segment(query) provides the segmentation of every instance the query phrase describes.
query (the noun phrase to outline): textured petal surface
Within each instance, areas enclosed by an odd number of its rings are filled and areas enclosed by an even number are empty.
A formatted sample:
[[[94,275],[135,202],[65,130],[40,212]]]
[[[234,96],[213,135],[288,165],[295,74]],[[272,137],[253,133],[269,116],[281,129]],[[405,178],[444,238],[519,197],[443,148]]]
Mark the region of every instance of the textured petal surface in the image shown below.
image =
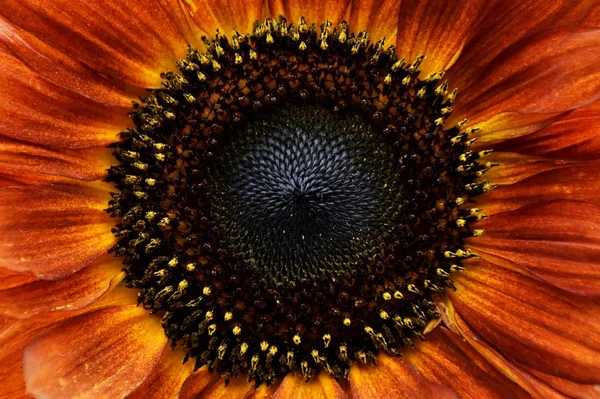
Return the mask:
[[[286,376],[272,398],[275,399],[299,399],[303,398],[320,399],[345,399],[347,397],[344,391],[336,381],[328,373],[322,372],[310,381],[306,382],[298,376],[294,375],[290,375]]]
[[[588,385],[580,384],[553,376],[545,374],[533,369],[527,370],[536,378],[548,385],[557,391],[571,398],[584,399],[596,399],[600,398],[600,388],[593,385]]]
[[[182,3],[187,11],[204,35],[213,36],[217,30],[229,36],[234,29],[243,34],[252,32],[253,25],[255,21],[261,18],[263,12],[264,0],[258,0],[239,1],[235,0],[182,0]]]
[[[590,160],[600,160],[600,101],[589,106],[583,107],[573,112],[549,126],[534,133],[496,144],[495,149],[499,151],[514,151],[524,154],[547,157],[555,159]]]
[[[399,55],[410,63],[418,57],[425,54],[426,58],[421,67],[422,75],[426,76],[431,73],[446,70],[456,61],[464,45],[473,26],[484,14],[486,2],[482,0],[466,0],[458,2],[431,0],[402,0],[400,4],[400,13],[398,22],[397,45]]]
[[[478,77],[482,69],[504,50],[521,39],[545,29],[558,26],[575,24],[584,20],[597,0],[583,0],[575,2],[571,0],[554,0],[550,2],[543,0],[518,1],[510,0],[499,0],[487,5],[488,11],[481,21],[469,32],[470,36],[459,58],[448,72],[448,78],[451,84],[463,90],[473,79]]]
[[[79,150],[51,150],[42,146],[24,143],[16,140],[0,139],[0,159],[4,160],[0,166],[0,174],[19,178],[30,183],[37,178],[43,178],[52,179],[51,176],[60,176],[77,179],[88,180],[97,180],[103,178],[106,174],[106,170],[112,163],[116,163],[112,156],[112,150],[104,147]]]
[[[600,319],[600,306],[590,299],[570,294],[533,277],[524,271],[513,270],[481,260],[478,267],[472,267],[455,279],[457,291],[448,293],[456,311],[470,328],[497,349],[524,366],[536,369],[542,372],[579,383],[596,384],[600,383],[600,364],[597,360],[600,355],[600,331],[597,324]]]
[[[415,399],[438,398],[453,398],[458,399],[458,395],[447,387],[429,380],[422,375],[411,365],[399,359],[394,359],[384,356],[379,356],[377,366],[353,366],[350,375],[350,392],[353,399],[369,399],[382,397]]]
[[[4,44],[3,48],[21,62],[38,76],[55,85],[75,92],[99,103],[117,107],[128,107],[137,94],[143,94],[140,90],[121,85],[96,71],[90,66],[76,60],[70,56],[58,50],[52,45],[0,17],[0,43]]]
[[[525,390],[535,399],[565,399],[565,397],[554,389],[539,380],[523,369],[522,366],[517,366],[514,360],[508,358],[492,347],[466,325],[463,319],[457,314],[447,297],[437,303],[440,312],[445,323],[452,331],[461,336],[461,338],[473,348],[500,372],[505,375]]]
[[[499,257],[526,268],[545,280],[566,290],[581,294],[592,295],[600,295],[600,206],[582,202],[561,200],[533,205],[514,211],[499,214],[481,223],[481,227],[487,231],[483,237],[471,240],[468,244],[477,252],[482,251],[481,256],[491,255]]]
[[[517,385],[494,369],[474,348],[464,342],[460,336],[444,328],[438,328],[426,336],[425,340],[419,343],[416,350],[408,352],[405,356],[406,360],[417,368],[421,374],[430,380],[449,387],[455,391],[460,397],[465,399],[470,398],[474,399],[485,398],[526,398],[530,396]]]
[[[40,280],[29,281],[25,280],[23,284],[14,285],[5,289],[0,286],[0,314],[16,318],[27,318],[40,313],[56,311],[64,311],[80,309],[95,301],[109,289],[111,285],[118,283],[121,279],[120,273],[123,265],[120,259],[116,259],[111,255],[106,255],[95,264],[81,270],[73,275],[61,280],[52,281]],[[24,276],[31,276],[31,273]]]
[[[371,41],[376,41],[385,38],[388,45],[396,44],[398,27],[397,23],[400,11],[400,2],[397,0],[385,0],[381,1],[365,0],[353,0],[349,7],[348,14],[348,21],[352,30],[358,32],[368,30]]]
[[[352,0],[331,1],[309,0],[268,0],[267,2],[271,16],[278,17],[281,15],[285,16],[290,22],[297,23],[300,17],[305,17],[307,23],[319,25],[326,20],[331,20],[333,24],[338,24],[343,18]]]
[[[218,373],[213,373],[209,372],[208,367],[204,366],[190,375],[185,381],[181,389],[179,397],[182,399],[196,399],[201,397],[200,394],[207,388],[219,383],[224,383],[220,379]]]
[[[473,125],[486,120],[497,114],[506,112],[553,113],[569,110],[591,103],[600,98],[600,54],[596,51],[600,46],[600,35],[598,30],[584,27],[563,27],[544,31],[529,37],[505,50],[481,72],[481,78],[472,84],[469,89],[459,95],[455,105],[456,112],[451,119],[457,121],[467,117]]]
[[[53,323],[48,321],[42,322],[20,321],[0,316],[0,344],[2,349],[0,352],[0,377],[2,381],[0,385],[0,398],[19,398],[30,397],[24,393],[26,389],[23,374],[23,352],[26,346],[38,335],[46,331],[52,327]]]
[[[185,55],[187,42],[167,11],[160,2],[152,0],[141,2],[133,0],[124,0],[117,2],[101,2],[57,0],[6,0],[3,4],[0,14],[12,24],[30,33],[62,53],[102,74],[110,77],[112,81],[141,88],[156,87],[160,82],[160,72],[174,67],[174,62]]]
[[[110,186],[97,182],[89,185],[52,185],[0,188],[0,234],[2,238],[0,245],[0,267],[16,271],[30,271],[42,279],[55,279],[68,276],[91,264],[108,250],[114,242],[114,237],[110,231],[114,223],[104,210],[108,205]]]
[[[110,106],[95,101],[85,96],[51,83],[33,71],[10,53],[0,44],[0,74],[3,78],[3,83],[0,87],[0,138],[5,137],[23,142],[55,148],[71,149],[77,148],[100,147],[115,141],[119,132],[128,125],[127,108]]]
[[[193,364],[192,360],[182,365],[183,353],[180,349],[174,351],[166,345],[159,361],[148,376],[140,386],[127,397],[130,399],[145,399],[150,398],[171,399],[175,399],[179,398],[179,392],[183,383],[193,371]]]
[[[531,170],[527,170],[517,165],[507,166],[504,172],[499,171],[503,166],[498,167],[498,172],[492,172],[497,174],[504,173],[504,179],[513,179],[516,183],[508,185],[502,185],[489,192],[477,199],[477,204],[484,209],[484,213],[489,215],[512,210],[531,204],[559,199],[568,198],[574,200],[583,200],[600,205],[600,169],[597,162],[592,163],[556,165],[557,167],[527,177]]]
[[[253,390],[254,390],[253,385],[245,380],[244,375],[239,378],[232,379],[226,386],[224,381],[220,381],[203,390],[198,398],[207,399],[243,399],[250,395]]]
[[[65,322],[39,337],[25,349],[24,360],[25,377],[28,392],[39,397],[76,397],[87,398],[110,397],[123,397],[139,386],[150,373],[159,359],[167,340],[161,327],[159,318],[149,316],[145,309],[131,305],[109,307],[76,317]]]

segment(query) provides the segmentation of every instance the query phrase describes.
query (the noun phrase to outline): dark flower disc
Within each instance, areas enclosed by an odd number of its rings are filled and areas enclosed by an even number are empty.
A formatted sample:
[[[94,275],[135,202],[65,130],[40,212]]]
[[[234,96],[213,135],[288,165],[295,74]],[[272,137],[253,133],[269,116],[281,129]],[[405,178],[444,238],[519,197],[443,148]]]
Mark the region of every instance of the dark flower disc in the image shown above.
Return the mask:
[[[347,378],[352,362],[373,362],[380,351],[397,356],[439,318],[433,299],[452,286],[451,273],[462,269],[461,260],[475,255],[463,245],[466,237],[482,234],[471,225],[485,216],[467,206],[471,198],[494,187],[480,178],[493,164],[480,162],[487,153],[469,151],[471,130],[463,131],[461,125],[443,128],[457,91],[449,92],[441,72],[421,77],[418,69],[422,56],[410,63],[397,57],[395,48],[381,41],[370,43],[366,31],[354,34],[346,23],[309,25],[302,19],[295,26],[284,19],[257,22],[251,35],[234,32],[230,39],[218,33],[213,40],[205,39],[207,50],[203,53],[190,47],[187,57],[178,62],[179,73],[165,72],[163,88],[154,90],[130,113],[134,127],[122,133],[122,140],[114,146],[120,164],[110,169],[109,178],[118,188],[107,212],[120,218],[114,232],[119,241],[111,250],[124,259],[128,285],[139,290],[139,304],[161,316],[165,334],[201,367],[205,365],[227,378],[242,376],[258,383],[269,383],[289,373],[299,373],[307,380],[322,368],[338,379]]]

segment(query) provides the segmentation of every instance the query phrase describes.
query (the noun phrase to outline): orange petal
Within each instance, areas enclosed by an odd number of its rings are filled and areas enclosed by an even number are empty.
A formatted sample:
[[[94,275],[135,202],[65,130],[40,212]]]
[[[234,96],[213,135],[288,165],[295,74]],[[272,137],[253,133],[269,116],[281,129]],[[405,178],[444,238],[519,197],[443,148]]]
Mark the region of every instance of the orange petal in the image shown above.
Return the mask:
[[[48,331],[64,320],[84,313],[117,305],[130,304],[136,303],[136,294],[134,290],[123,287],[117,287],[87,308],[81,309],[76,311],[48,313],[21,320],[0,316],[0,363],[0,378],[3,382],[0,386],[0,398],[12,398],[31,397],[25,393],[26,388],[23,372],[23,353],[26,347],[38,336]]]
[[[144,399],[148,398],[175,399],[179,398],[179,392],[183,383],[193,371],[193,362],[188,362],[182,365],[183,353],[180,349],[173,351],[169,346],[165,346],[161,357],[156,367],[154,367],[149,375],[139,387],[128,396],[129,399]]]
[[[297,23],[301,17],[305,17],[306,21],[309,25],[314,23],[318,26],[326,20],[331,20],[333,24],[337,24],[341,22],[352,0],[331,1],[313,0],[268,0],[267,3],[270,11],[270,15],[277,18],[281,15],[287,18],[289,22]]]
[[[0,386],[0,398],[21,398],[26,397],[25,390],[26,392],[25,382],[23,374],[23,352],[26,346],[38,335],[52,328],[53,324],[48,322],[42,323],[37,323],[29,321],[20,321],[0,316],[0,345],[2,349],[0,352],[0,378],[3,382]]]
[[[128,125],[127,108],[110,106],[94,101],[82,95],[49,82],[34,72],[0,45],[0,71],[3,77],[3,83],[0,88],[0,135],[14,140],[56,148],[84,148],[104,146],[117,140],[117,134]]]
[[[513,361],[505,357],[478,336],[468,327],[460,316],[455,311],[451,301],[446,297],[439,299],[437,304],[445,324],[454,332],[462,337],[462,339],[472,347],[500,372],[516,383],[529,393],[533,398],[546,399],[565,399],[564,396],[532,376],[521,368]]]
[[[545,374],[533,369],[527,370],[535,377],[568,397],[582,399],[600,399],[600,388],[596,386],[579,384],[553,376]]]
[[[180,399],[196,399],[200,397],[199,395],[208,387],[210,387],[215,384],[224,383],[222,382],[218,373],[209,371],[207,366],[203,366],[198,370],[190,375],[184,382],[179,395]]]
[[[408,352],[405,356],[406,360],[417,368],[421,374],[430,380],[447,386],[454,390],[461,398],[523,398],[530,397],[527,393],[505,376],[496,371],[474,348],[464,342],[460,336],[444,328],[439,328],[426,336],[425,341],[419,343],[416,350]]]
[[[55,311],[77,310],[85,307],[99,298],[113,285],[119,282],[123,277],[119,275],[123,265],[120,259],[116,259],[111,255],[107,255],[94,265],[87,267],[72,275],[62,280],[50,281],[38,280],[25,282],[7,289],[0,288],[0,313],[15,318],[27,318],[40,313]]]
[[[403,0],[400,4],[400,13],[398,23],[397,45],[399,57],[411,62],[421,55],[425,55],[426,59],[421,65],[422,76],[425,77],[431,73],[446,70],[456,61],[474,25],[482,17],[486,3],[482,0],[466,0],[458,2],[453,2],[434,0]]]
[[[529,37],[505,50],[481,72],[481,78],[470,85],[468,90],[459,95],[454,105],[457,112],[452,119],[457,121],[467,117],[472,124],[478,124],[499,113],[512,112],[539,113],[555,113],[574,109],[593,102],[600,98],[600,54],[596,51],[600,46],[600,30],[584,27],[562,27],[544,31]]]
[[[92,2],[81,0],[56,0],[48,1],[24,0],[5,0],[0,13],[7,21],[41,39],[57,50],[103,75],[107,75],[114,81],[141,88],[156,87],[160,84],[160,72],[173,67],[175,61],[185,55],[187,42],[165,8],[157,1],[150,0],[142,2],[134,0],[124,0],[117,2]]]
[[[201,31],[207,36],[212,37],[217,30],[229,36],[235,29],[242,34],[251,33],[253,29],[254,22],[260,19],[263,13],[264,0],[249,0],[245,1],[231,0],[183,0],[183,4],[189,14]]]
[[[43,40],[18,27],[7,22],[0,17],[0,42],[4,43],[6,49],[32,71],[36,75],[64,89],[71,90],[96,102],[116,107],[130,107],[131,101],[143,93],[139,90],[132,90],[124,85],[120,85],[94,70],[89,66],[77,61],[68,55],[58,50]]]
[[[544,128],[565,117],[570,111],[565,112],[547,113],[506,112],[495,115],[488,119],[477,124],[478,131],[472,135],[477,141],[472,148],[475,150],[486,150],[492,148],[496,148],[497,143],[527,135]],[[449,128],[457,124],[458,118],[451,117],[445,125]],[[510,151],[516,151],[512,147]]]
[[[203,399],[243,399],[249,396],[254,389],[253,385],[245,380],[244,376],[239,376],[241,377],[231,379],[229,383],[225,385],[224,381],[220,381],[204,389],[199,397]]]
[[[596,2],[595,2],[593,6],[590,8],[585,16],[582,20],[582,24],[590,26],[600,27],[600,4]]]
[[[112,163],[116,162],[112,156],[113,150],[105,147],[76,150],[51,150],[43,146],[28,144],[14,140],[0,140],[0,158],[4,161],[0,165],[0,174],[9,175],[15,178],[21,178],[25,181],[31,180],[32,175],[41,175],[62,176],[76,179],[89,180],[97,180],[102,178],[106,175],[106,171]]]
[[[2,238],[0,245],[0,267],[15,271],[29,271],[42,279],[55,279],[68,276],[84,268],[106,253],[116,240],[110,230],[114,226],[114,222],[104,210],[108,205],[110,184],[95,182],[87,185],[52,185],[0,188],[0,234]]]
[[[430,398],[459,398],[449,387],[430,381],[422,375],[411,365],[399,359],[394,359],[381,354],[376,366],[353,366],[350,373],[350,391],[353,399],[368,399],[384,397],[397,398],[425,399]]]
[[[486,231],[485,235],[469,241],[469,246],[487,260],[489,255],[499,257],[529,270],[550,283],[569,291],[587,295],[600,295],[600,206],[578,201],[559,200],[551,202],[536,204],[513,211],[495,215],[477,225]]]
[[[474,27],[460,57],[448,72],[447,77],[453,86],[463,89],[477,77],[483,68],[505,49],[527,36],[545,29],[557,26],[575,24],[582,21],[589,9],[597,0],[582,0],[575,2],[571,0],[554,0],[550,2],[543,0],[516,1],[512,0],[501,0],[489,5],[481,22]]]
[[[395,44],[397,40],[397,22],[399,17],[400,7],[398,0],[385,0],[381,1],[365,0],[355,0],[351,2],[348,12],[349,16],[348,21],[353,32],[358,32],[368,30],[371,42],[385,38],[387,44]]]
[[[600,101],[581,108],[545,128],[533,133],[497,144],[494,148],[499,151],[514,151],[524,154],[548,157],[555,159],[594,160],[600,160],[600,111]]]
[[[455,278],[456,292],[449,292],[448,296],[456,311],[473,331],[511,359],[523,365],[558,377],[585,384],[598,384],[600,380],[600,332],[597,327],[600,316],[600,308],[599,304],[587,298],[570,294],[529,275],[524,271],[511,270],[480,259],[479,266],[470,268]]]
[[[276,383],[268,387],[266,384],[262,384],[250,395],[248,399],[272,399],[274,394],[278,388],[278,384]]]
[[[524,155],[516,153],[504,152],[494,152],[486,158],[486,162],[495,162],[501,164],[491,169],[485,174],[485,178],[496,184],[501,185],[514,184],[527,178],[547,171],[568,167],[581,167],[587,165],[583,162],[571,162]]]
[[[158,361],[167,340],[157,317],[150,316],[145,309],[131,305],[110,307],[76,317],[65,322],[39,337],[25,350],[24,359],[25,378],[28,392],[36,396],[49,397],[124,397],[138,387],[151,372]]]
[[[321,372],[314,378],[306,382],[297,375],[289,375],[284,378],[276,392],[272,397],[274,399],[297,399],[301,398],[322,399],[343,399],[347,397],[344,391],[336,381],[327,373]]]
[[[565,164],[564,167],[559,167],[527,177],[528,171],[516,165],[505,167],[510,168],[505,173],[512,176],[516,183],[500,186],[482,196],[477,199],[477,204],[485,210],[485,214],[489,215],[512,210],[534,203],[566,198],[577,200],[583,200],[593,203],[600,204],[600,168],[597,161],[584,164]],[[509,180],[508,175],[503,178]]]

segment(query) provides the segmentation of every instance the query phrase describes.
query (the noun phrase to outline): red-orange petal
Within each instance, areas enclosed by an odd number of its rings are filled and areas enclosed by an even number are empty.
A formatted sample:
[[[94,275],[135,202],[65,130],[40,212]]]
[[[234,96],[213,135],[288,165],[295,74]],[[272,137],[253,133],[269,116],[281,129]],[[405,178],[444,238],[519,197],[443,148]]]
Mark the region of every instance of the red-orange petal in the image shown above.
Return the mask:
[[[353,399],[367,399],[388,397],[402,399],[454,398],[458,399],[458,395],[448,387],[429,380],[419,373],[413,366],[402,360],[380,355],[376,366],[353,366],[350,373],[350,394]]]
[[[592,385],[588,385],[580,384],[553,376],[545,374],[533,369],[527,369],[532,374],[532,378],[536,378],[554,389],[570,398],[585,399],[600,399],[600,387]]]
[[[134,305],[109,307],[76,317],[65,322],[39,337],[25,349],[24,360],[25,378],[28,392],[39,397],[124,397],[143,383],[158,361],[167,341],[158,317],[149,315],[146,310]]]
[[[243,375],[237,378],[231,379],[229,383],[226,386],[223,380],[222,380],[204,389],[197,398],[208,399],[243,399],[249,396],[254,390],[253,384],[246,381]]]
[[[0,316],[0,351],[0,378],[3,383],[0,386],[0,398],[20,398],[31,397],[26,392],[25,382],[23,374],[23,352],[26,346],[38,335],[46,331],[52,327],[54,323],[48,322],[37,322],[16,320]]]
[[[199,28],[206,35],[212,38],[217,30],[226,35],[230,36],[234,29],[243,34],[251,33],[252,31],[254,22],[260,19],[263,13],[264,0],[250,0],[246,1],[230,0],[183,0],[182,3],[186,10]]]
[[[495,150],[502,151],[513,151],[528,155],[541,156],[557,159],[586,160],[600,160],[600,101],[579,109],[539,131],[520,137],[502,142],[494,146]]]
[[[103,147],[77,150],[52,150],[40,145],[28,144],[20,141],[7,139],[0,139],[0,159],[4,160],[0,166],[0,175],[6,175],[21,179],[30,184],[36,178],[52,180],[52,175],[84,180],[96,180],[101,179],[106,175],[106,171],[111,164],[116,162],[112,156],[112,149]]]
[[[0,287],[0,314],[16,318],[28,318],[41,313],[59,311],[69,311],[83,308],[94,302],[108,290],[110,286],[118,283],[123,278],[120,274],[123,267],[121,260],[115,258],[111,255],[107,255],[97,262],[64,279],[55,281],[37,280],[31,281],[31,273],[25,274],[26,278],[22,284],[13,285],[9,288]]]
[[[457,121],[467,117],[471,124],[478,124],[499,113],[512,112],[537,113],[556,113],[574,109],[592,103],[600,98],[600,54],[596,51],[600,46],[600,30],[586,27],[569,26],[546,30],[523,40],[504,51],[481,72],[481,77],[460,94],[454,105],[457,111],[451,119]]]
[[[13,398],[32,397],[26,393],[25,381],[23,371],[23,353],[26,347],[38,336],[48,331],[63,321],[72,317],[99,309],[103,309],[111,306],[136,303],[136,291],[123,287],[117,287],[87,308],[74,311],[68,311],[49,313],[21,320],[0,316],[0,364],[0,378],[3,382],[0,386],[0,398]],[[3,277],[7,275],[5,271]]]
[[[268,0],[267,2],[271,16],[278,17],[281,15],[287,18],[289,22],[297,23],[301,17],[305,17],[307,23],[319,25],[326,20],[330,20],[334,24],[341,22],[352,0],[331,1],[313,0]]]
[[[503,112],[477,124],[478,131],[473,134],[473,138],[477,139],[472,150],[487,150],[495,147],[497,143],[527,135],[535,132],[546,127],[568,115],[570,111],[565,112],[547,113]],[[458,120],[457,118],[451,118],[446,124],[447,128],[455,125]]]
[[[535,378],[529,373],[525,371],[512,360],[500,353],[483,340],[468,327],[460,316],[455,311],[451,302],[448,298],[438,298],[438,308],[446,325],[472,347],[501,373],[520,386],[531,395],[534,399],[565,399],[565,397],[550,387],[546,384]]]
[[[571,167],[571,168],[588,166],[593,168],[594,164],[588,164],[581,162],[566,161],[539,157],[524,155],[518,153],[506,152],[495,152],[486,157],[486,162],[492,162],[499,163],[499,166],[492,168],[485,174],[485,178],[498,185],[509,185],[517,183],[527,178],[544,172],[562,168]]]
[[[25,0],[5,0],[0,13],[4,19],[48,43],[52,47],[79,62],[121,84],[142,88],[159,86],[161,80],[159,75],[162,71],[173,68],[175,61],[185,55],[187,42],[168,12],[159,1],[151,0],[141,2],[134,0],[124,0],[117,2],[92,2],[81,0],[57,0],[47,1]]]
[[[483,15],[487,2],[480,0],[466,0],[458,2],[454,2],[435,0],[403,0],[400,4],[400,12],[398,21],[397,44],[399,57],[404,58],[409,62],[414,61],[418,56],[425,55],[426,57],[420,68],[424,77],[431,73],[446,70],[456,61],[473,27]]]
[[[91,264],[106,253],[113,244],[115,239],[110,230],[115,223],[104,210],[108,205],[110,185],[99,182],[86,184],[27,186],[0,188],[0,234],[2,238],[0,245],[0,267],[14,271],[31,272],[41,279],[56,279],[68,276]]]
[[[346,399],[347,395],[337,382],[327,373],[321,372],[315,377],[307,382],[303,380],[300,376],[294,375],[289,375],[284,378],[279,387],[272,397],[272,399],[299,399],[303,398],[320,399]]]
[[[167,345],[163,350],[161,357],[156,366],[152,370],[141,386],[127,396],[130,399],[145,399],[149,398],[172,399],[178,399],[181,388],[184,382],[193,371],[193,360],[182,365],[183,355],[183,351],[179,350],[173,350]]]
[[[385,38],[388,45],[396,44],[398,27],[397,23],[400,11],[400,2],[396,0],[385,0],[381,1],[365,0],[353,0],[350,4],[348,11],[348,21],[353,32],[358,32],[368,30],[370,41],[376,41]]]
[[[487,232],[483,236],[469,241],[469,246],[482,257],[492,260],[488,256],[498,257],[525,268],[550,283],[570,292],[588,295],[600,295],[600,206],[578,201],[559,200],[551,202],[536,204],[513,211],[495,215],[479,224]]]
[[[461,337],[445,328],[441,327],[426,336],[425,341],[418,343],[416,350],[410,351],[405,355],[406,360],[417,368],[421,374],[430,380],[447,386],[454,390],[463,399],[495,398],[526,398],[530,397],[525,391],[505,376],[496,371],[490,363],[472,347],[463,341]]]
[[[508,166],[512,171],[507,171],[508,176],[512,173],[512,179],[519,180],[512,184],[502,185],[476,199],[477,204],[485,210],[485,214],[491,215],[512,210],[535,203],[560,199],[584,200],[591,203],[600,204],[600,169],[596,161],[583,164],[568,164],[527,177],[527,171],[517,165]],[[524,177],[521,181],[520,177]]]
[[[63,53],[47,42],[12,24],[0,17],[0,43],[4,44],[3,48],[24,64],[36,75],[64,89],[71,90],[96,102],[116,107],[129,107],[133,99],[144,92],[140,90],[135,90],[124,85],[120,85],[84,64]]]
[[[557,377],[584,384],[596,384],[600,383],[600,333],[598,322],[600,318],[600,307],[598,303],[587,298],[571,294],[552,286],[522,270],[513,270],[480,260],[478,266],[470,268],[454,279],[458,291],[447,293],[455,310],[469,327],[491,345],[510,358],[523,365]]]
[[[51,83],[33,71],[0,44],[0,72],[3,78],[3,83],[0,88],[0,136],[28,143],[55,148],[70,149],[78,148],[101,147],[117,140],[117,134],[128,125],[127,108],[110,106],[95,101],[85,96]]]
[[[223,383],[218,373],[209,371],[207,366],[203,366],[198,370],[190,375],[185,381],[180,391],[179,397],[182,399],[196,399],[201,398],[200,394],[208,387],[210,387],[215,384]]]
[[[527,36],[552,27],[575,24],[583,22],[596,0],[582,0],[575,2],[571,0],[554,0],[550,2],[543,0],[516,1],[512,0],[502,0],[489,4],[486,8],[486,13],[482,20],[471,30],[469,38],[458,60],[448,71],[447,77],[452,85],[462,90],[469,84],[478,77],[483,68],[505,49]]]

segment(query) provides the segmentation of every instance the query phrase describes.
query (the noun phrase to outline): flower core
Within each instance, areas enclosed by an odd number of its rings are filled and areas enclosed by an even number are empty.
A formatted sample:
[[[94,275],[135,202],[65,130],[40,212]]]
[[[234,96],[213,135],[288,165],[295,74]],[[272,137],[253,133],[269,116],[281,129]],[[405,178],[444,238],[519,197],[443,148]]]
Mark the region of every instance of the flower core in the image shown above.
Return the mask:
[[[381,255],[385,235],[393,228],[400,206],[400,187],[392,153],[381,136],[375,133],[371,127],[356,115],[336,115],[322,108],[287,104],[242,129],[233,144],[223,150],[224,159],[217,161],[211,180],[213,218],[220,221],[222,239],[257,273],[261,274],[266,282],[278,286],[294,285],[300,281],[320,281],[341,275],[352,275],[358,262],[370,256]]]
[[[179,73],[165,72],[163,88],[154,90],[130,113],[135,127],[122,133],[122,141],[114,146],[119,165],[111,168],[109,178],[118,188],[107,212],[121,219],[114,230],[119,242],[111,249],[125,260],[128,286],[139,289],[139,302],[153,313],[160,313],[165,334],[200,366],[206,365],[227,379],[241,375],[257,383],[269,383],[291,372],[308,379],[321,369],[345,380],[353,362],[373,363],[378,352],[397,355],[439,317],[432,298],[453,285],[449,274],[462,269],[461,260],[474,255],[464,247],[464,238],[482,233],[470,225],[485,216],[463,206],[472,198],[493,186],[479,179],[492,164],[479,162],[488,153],[469,151],[471,130],[461,131],[461,125],[443,129],[457,91],[450,92],[441,72],[422,77],[418,69],[423,56],[411,63],[397,57],[394,46],[385,47],[385,41],[369,42],[367,32],[353,33],[347,23],[309,25],[302,19],[295,25],[283,19],[257,22],[251,35],[234,32],[230,39],[217,32],[214,40],[205,39],[205,53],[190,47],[186,58],[178,62]]]

